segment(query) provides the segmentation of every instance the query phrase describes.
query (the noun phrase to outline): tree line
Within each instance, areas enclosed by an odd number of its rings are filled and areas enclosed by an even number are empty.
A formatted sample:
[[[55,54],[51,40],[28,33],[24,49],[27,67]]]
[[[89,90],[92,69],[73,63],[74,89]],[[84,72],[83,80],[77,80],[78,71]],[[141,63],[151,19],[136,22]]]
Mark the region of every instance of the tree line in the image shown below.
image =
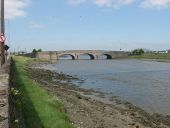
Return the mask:
[[[137,55],[141,55],[145,53],[143,49],[137,49],[133,50],[131,53],[130,51],[130,55],[136,56]]]
[[[42,49],[37,49],[39,50],[33,49],[32,52],[34,54],[38,52],[42,52]]]

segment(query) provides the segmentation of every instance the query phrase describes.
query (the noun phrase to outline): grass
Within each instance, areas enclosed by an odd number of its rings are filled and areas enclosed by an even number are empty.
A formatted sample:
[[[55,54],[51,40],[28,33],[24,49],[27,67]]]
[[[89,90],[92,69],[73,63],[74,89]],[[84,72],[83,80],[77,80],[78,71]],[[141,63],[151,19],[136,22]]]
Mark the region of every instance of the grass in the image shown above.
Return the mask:
[[[14,67],[16,78],[16,84],[18,89],[21,94],[20,95],[21,104],[24,118],[24,123],[25,121],[26,128],[73,128],[73,127],[69,122],[67,117],[66,114],[61,111],[62,109],[63,111],[63,104],[56,100],[51,96],[43,89],[34,81],[29,77],[27,65],[32,60],[24,57],[15,57],[13,58],[14,62]]]
[[[134,59],[161,59],[170,60],[170,53],[165,54],[161,53],[145,53],[145,54],[137,56],[129,56],[129,58]]]

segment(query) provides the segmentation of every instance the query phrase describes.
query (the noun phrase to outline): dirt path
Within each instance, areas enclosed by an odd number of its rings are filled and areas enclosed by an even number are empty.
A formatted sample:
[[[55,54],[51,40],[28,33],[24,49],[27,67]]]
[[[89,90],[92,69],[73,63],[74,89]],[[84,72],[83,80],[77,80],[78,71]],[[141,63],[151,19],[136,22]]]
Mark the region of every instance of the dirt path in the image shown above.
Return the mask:
[[[98,97],[95,97],[91,94],[96,93],[98,93],[98,95],[102,95],[102,93],[91,90],[84,89],[73,85],[70,85],[70,81],[74,79],[78,79],[67,75],[55,73],[48,70],[30,68],[29,71],[31,77],[40,84],[43,88],[47,90],[49,94],[55,96],[57,100],[62,101],[65,107],[60,111],[65,111],[68,115],[70,120],[76,127],[77,128],[170,128],[170,116],[165,117],[161,115],[155,114],[151,115],[127,102],[124,102],[119,100],[115,97],[114,97],[108,102],[102,102],[102,98]]]

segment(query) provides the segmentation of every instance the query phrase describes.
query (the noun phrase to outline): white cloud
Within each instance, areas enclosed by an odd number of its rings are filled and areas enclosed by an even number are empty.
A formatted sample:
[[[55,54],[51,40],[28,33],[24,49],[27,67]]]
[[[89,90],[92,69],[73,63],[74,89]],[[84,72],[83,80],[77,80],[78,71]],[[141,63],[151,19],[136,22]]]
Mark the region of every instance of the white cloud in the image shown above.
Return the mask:
[[[96,5],[101,7],[105,7],[118,8],[122,6],[131,4],[135,1],[133,0],[93,0]]]
[[[4,0],[5,2],[5,18],[8,19],[13,19],[17,17],[25,16],[26,14],[24,10],[24,9],[28,4],[28,0]]]
[[[124,5],[128,5],[134,2],[136,0],[67,0],[69,4],[73,5],[77,5],[82,4],[88,2],[92,3],[100,7],[105,7],[116,8]]]
[[[112,3],[112,0],[94,0],[94,3],[97,5],[102,7],[103,6],[110,7]]]
[[[39,23],[34,22],[30,22],[30,28],[37,29],[43,29],[45,26]]]
[[[165,8],[170,7],[170,0],[143,0],[143,2],[141,4],[142,7],[145,8],[156,8],[160,9],[161,8]]]
[[[161,8],[165,8],[170,7],[170,0],[67,0],[68,3],[72,5],[77,5],[82,4],[87,2],[92,3],[97,6],[99,7],[112,8],[121,8],[119,7],[130,5],[136,2],[137,3],[138,3],[140,7],[145,8],[156,8],[160,9]]]
[[[68,3],[72,5],[78,5],[86,2],[88,0],[68,0]]]

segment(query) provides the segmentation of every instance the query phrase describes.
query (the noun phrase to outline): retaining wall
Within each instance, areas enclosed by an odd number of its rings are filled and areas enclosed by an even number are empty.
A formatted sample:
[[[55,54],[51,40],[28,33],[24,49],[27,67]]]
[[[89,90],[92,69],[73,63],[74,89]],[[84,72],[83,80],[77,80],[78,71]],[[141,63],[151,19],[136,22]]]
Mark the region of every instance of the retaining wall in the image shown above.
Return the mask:
[[[9,128],[9,122],[8,124],[9,120],[9,110],[8,112],[9,108],[8,98],[9,82],[9,71],[10,61],[8,61],[1,67],[0,68],[0,128]]]

